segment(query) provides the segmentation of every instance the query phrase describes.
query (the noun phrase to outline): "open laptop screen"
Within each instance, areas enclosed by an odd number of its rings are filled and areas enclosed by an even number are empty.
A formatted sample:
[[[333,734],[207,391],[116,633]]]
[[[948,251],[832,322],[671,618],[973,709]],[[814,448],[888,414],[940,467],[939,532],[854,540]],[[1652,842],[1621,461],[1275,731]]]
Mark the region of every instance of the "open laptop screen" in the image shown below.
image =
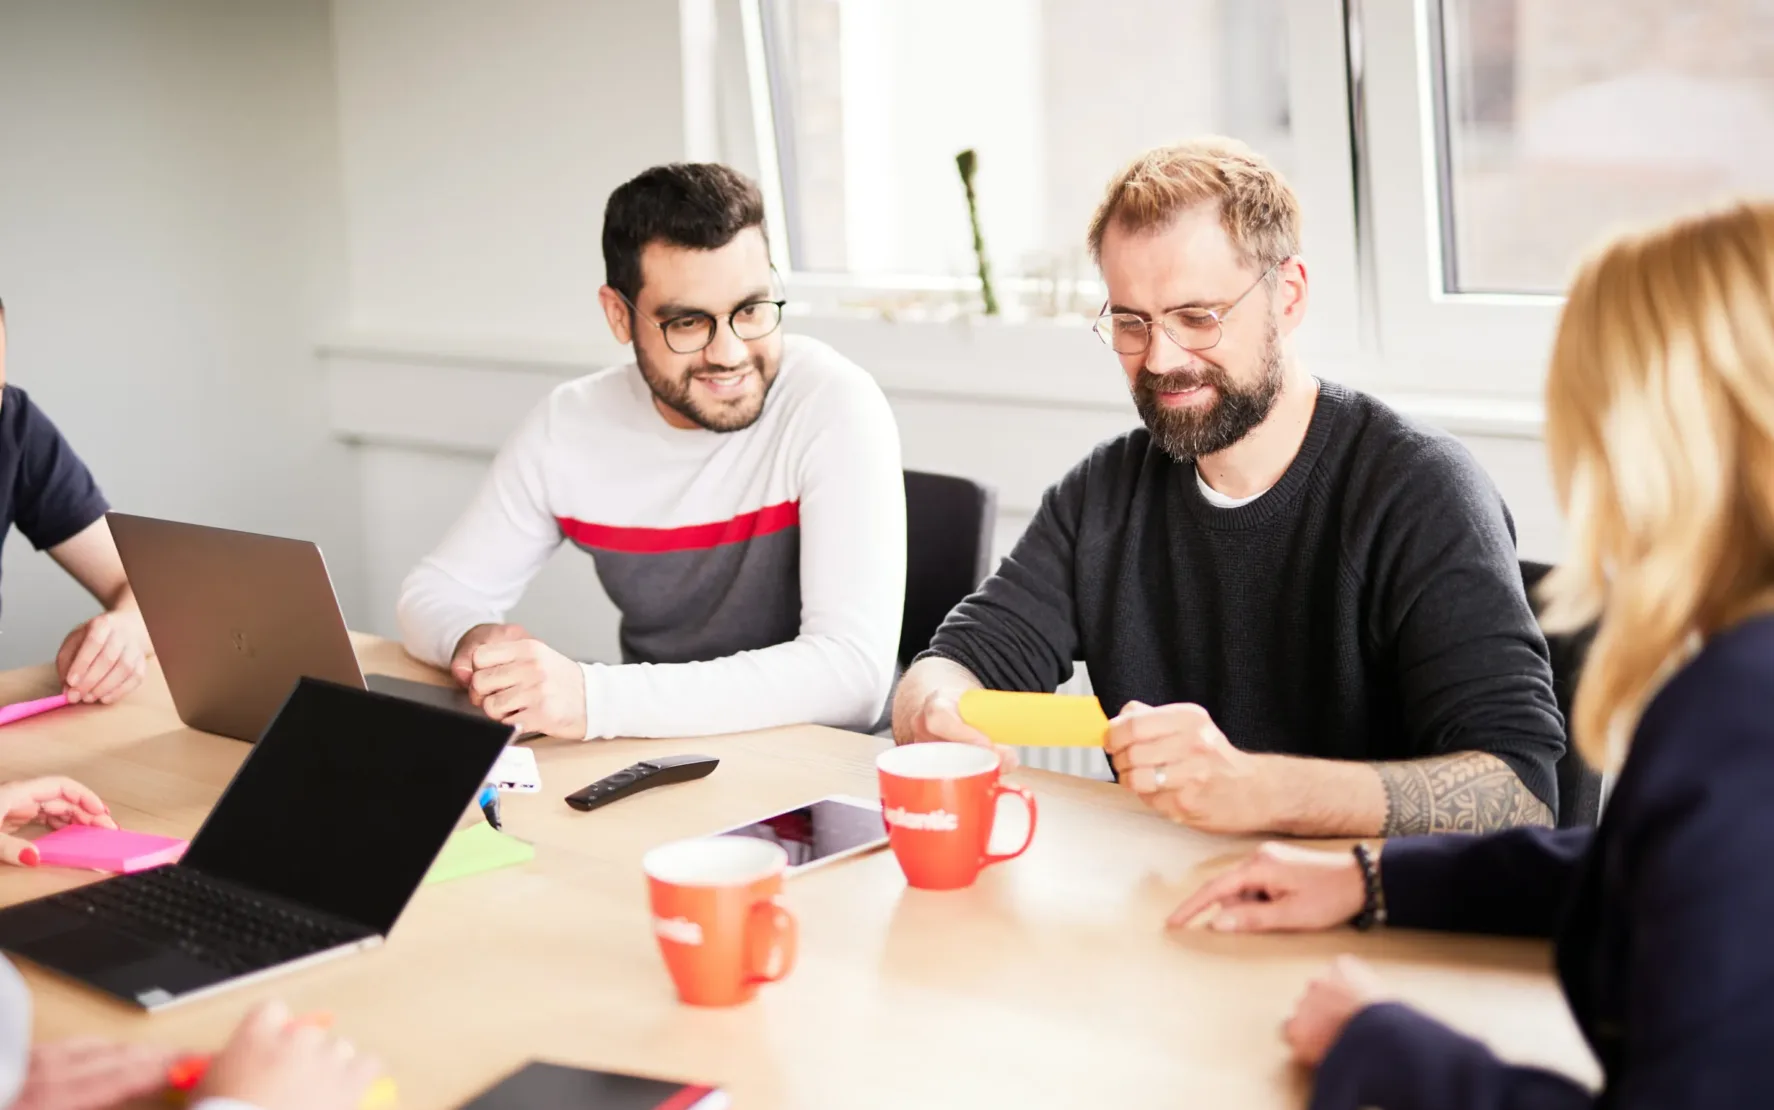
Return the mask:
[[[384,933],[391,929],[444,843],[472,801],[513,730],[498,722],[304,677],[253,748],[187,850],[182,863],[207,874],[286,898]]]

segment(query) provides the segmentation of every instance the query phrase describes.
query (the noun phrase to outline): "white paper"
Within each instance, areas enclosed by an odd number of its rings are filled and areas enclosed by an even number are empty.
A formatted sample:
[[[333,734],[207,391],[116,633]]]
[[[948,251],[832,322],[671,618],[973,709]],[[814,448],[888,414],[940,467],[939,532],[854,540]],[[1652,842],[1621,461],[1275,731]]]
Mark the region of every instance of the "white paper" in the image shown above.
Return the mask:
[[[501,754],[487,780],[502,791],[536,793],[542,788],[534,752],[526,747],[508,746]]]

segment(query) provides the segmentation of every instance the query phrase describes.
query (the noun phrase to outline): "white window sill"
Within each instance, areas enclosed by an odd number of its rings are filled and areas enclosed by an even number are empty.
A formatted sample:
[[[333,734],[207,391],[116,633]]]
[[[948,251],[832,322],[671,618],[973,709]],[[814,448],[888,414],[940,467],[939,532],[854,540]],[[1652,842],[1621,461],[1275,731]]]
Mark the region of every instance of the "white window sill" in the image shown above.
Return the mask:
[[[337,334],[318,345],[317,352],[328,373],[335,435],[351,441],[420,444],[455,450],[493,450],[552,384],[630,359],[630,352],[603,335],[597,341],[538,343],[360,333]],[[1011,321],[964,316],[953,320],[883,320],[876,316],[832,313],[793,317],[787,326],[828,342],[873,373],[889,396],[975,405],[1133,413],[1123,379],[1114,362],[1082,319]],[[1544,413],[1538,399],[1457,389],[1455,380],[1443,379],[1446,388],[1415,390],[1389,388],[1383,383],[1417,380],[1355,359],[1308,357],[1308,365],[1320,375],[1367,389],[1411,417],[1455,434],[1538,440]]]

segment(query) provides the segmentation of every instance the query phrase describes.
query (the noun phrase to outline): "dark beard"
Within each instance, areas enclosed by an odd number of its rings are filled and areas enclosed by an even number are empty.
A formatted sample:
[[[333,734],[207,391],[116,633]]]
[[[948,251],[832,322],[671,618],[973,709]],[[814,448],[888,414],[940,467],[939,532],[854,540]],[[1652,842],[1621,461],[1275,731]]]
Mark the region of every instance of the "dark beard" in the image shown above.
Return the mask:
[[[720,372],[746,370],[759,372],[763,387],[754,408],[736,408],[725,404],[706,409],[698,406],[691,396],[691,384],[696,372],[687,372],[674,380],[652,366],[637,344],[635,350],[637,364],[644,380],[655,398],[673,411],[706,430],[723,433],[743,430],[756,422],[777,376],[778,366],[774,363],[755,357],[738,366],[722,368]]]
[[[1262,376],[1253,388],[1236,387],[1222,368],[1208,363],[1202,371],[1155,374],[1143,369],[1131,390],[1139,413],[1156,444],[1176,461],[1187,461],[1214,454],[1236,444],[1269,415],[1283,385],[1283,371],[1276,331],[1272,325],[1264,352]],[[1201,384],[1212,385],[1218,396],[1213,406],[1204,412],[1168,408],[1160,403],[1159,394],[1165,387],[1186,388]]]

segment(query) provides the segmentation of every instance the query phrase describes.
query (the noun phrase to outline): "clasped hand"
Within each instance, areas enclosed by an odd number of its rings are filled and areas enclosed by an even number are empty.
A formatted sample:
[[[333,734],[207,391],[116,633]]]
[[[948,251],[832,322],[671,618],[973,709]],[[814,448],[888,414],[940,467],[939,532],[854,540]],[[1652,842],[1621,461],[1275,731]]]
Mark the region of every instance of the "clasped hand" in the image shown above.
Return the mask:
[[[1151,707],[1137,701],[1128,703],[1110,724],[1103,745],[1121,784],[1139,795],[1152,809],[1179,823],[1207,831],[1232,834],[1254,832],[1271,827],[1263,792],[1262,757],[1236,749],[1200,705],[1180,704]]]
[[[566,739],[585,739],[588,731],[584,671],[581,665],[541,642],[516,625],[482,625],[466,634],[458,645],[451,663],[452,676],[468,691],[471,701],[494,720],[513,725],[521,733],[538,733]]]

